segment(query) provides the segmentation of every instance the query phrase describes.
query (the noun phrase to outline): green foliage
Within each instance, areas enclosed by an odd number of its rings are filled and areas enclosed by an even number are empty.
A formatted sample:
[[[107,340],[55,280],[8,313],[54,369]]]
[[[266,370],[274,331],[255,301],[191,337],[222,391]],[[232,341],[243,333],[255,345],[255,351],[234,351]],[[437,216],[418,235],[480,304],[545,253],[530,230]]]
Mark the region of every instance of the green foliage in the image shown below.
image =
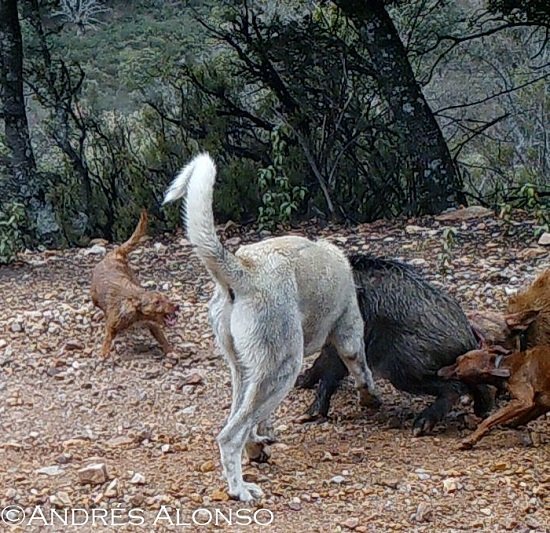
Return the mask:
[[[510,222],[514,209],[519,208],[525,209],[529,213],[535,217],[536,224],[534,228],[534,233],[535,237],[539,237],[542,233],[550,231],[550,205],[548,201],[544,202],[540,195],[540,192],[536,185],[530,183],[526,183],[517,190],[517,193],[511,201],[505,201],[500,204],[500,208],[499,217],[506,222]]]
[[[266,168],[260,169],[258,173],[258,184],[262,204],[258,209],[258,221],[260,229],[273,229],[279,225],[288,226],[294,213],[298,211],[300,202],[304,200],[306,193],[305,187],[292,185],[284,170],[284,155],[286,148],[286,143],[279,129],[275,129],[271,135],[273,163]]]
[[[441,246],[441,250],[438,255],[438,262],[440,271],[445,274],[449,271],[452,265],[452,256],[453,250],[455,246],[457,233],[456,229],[453,227],[445,227],[442,233],[441,240],[440,239]]]
[[[23,249],[24,243],[23,241],[24,227],[26,223],[25,207],[21,204],[14,202],[3,205],[0,211],[0,264],[7,264],[13,261],[16,257],[17,253]]]
[[[532,183],[524,184],[520,189],[519,193],[525,200],[526,209],[534,214],[537,224],[534,229],[536,237],[540,236],[542,233],[550,231],[550,206],[542,202],[537,189]]]
[[[77,84],[78,68],[70,67],[65,77],[56,69],[52,74],[40,58],[40,42],[31,25],[23,24],[28,88],[44,93],[44,100],[29,98],[32,131],[39,171],[56,176],[49,191],[69,242],[82,244],[91,236],[121,239],[133,228],[141,206],[149,208],[154,226],[164,230],[179,224],[178,208],[160,209],[163,190],[187,159],[201,150],[211,151],[220,169],[215,192],[215,211],[222,220],[249,221],[256,218],[262,227],[274,227],[313,213],[359,221],[399,215],[414,203],[416,173],[400,155],[400,144],[411,141],[395,130],[365,47],[352,23],[333,2],[283,1],[112,1],[108,1],[109,17],[80,37],[72,26],[55,27],[57,19],[43,6],[44,25],[54,67],[62,56],[68,66],[77,61],[85,73],[82,89],[73,94],[68,89]],[[514,208],[529,205],[541,228],[548,224],[547,205],[540,194],[535,195],[540,206],[527,198],[530,184],[542,192],[548,172],[547,116],[550,106],[544,79],[483,108],[474,108],[473,118],[460,133],[452,129],[456,116],[438,116],[452,151],[477,127],[477,121],[506,111],[510,117],[470,141],[460,153],[459,163],[470,180],[466,191],[490,206],[510,202]],[[521,28],[495,45],[493,41],[473,42],[439,65],[440,79],[424,88],[435,109],[464,102],[495,92],[486,80],[506,87],[526,81],[518,51],[508,52],[509,42],[520,42]],[[437,0],[425,2],[388,2],[390,14],[409,50],[409,59],[420,80],[425,79],[441,48],[431,49],[439,34],[459,37],[475,30],[474,11],[461,2],[442,7]],[[487,63],[499,64],[502,76],[464,75]],[[452,241],[444,246],[441,264],[450,264]],[[50,103],[56,91],[65,108]],[[45,89],[50,75],[55,91]],[[80,157],[86,172],[76,166]],[[508,64],[497,63],[508,54]]]

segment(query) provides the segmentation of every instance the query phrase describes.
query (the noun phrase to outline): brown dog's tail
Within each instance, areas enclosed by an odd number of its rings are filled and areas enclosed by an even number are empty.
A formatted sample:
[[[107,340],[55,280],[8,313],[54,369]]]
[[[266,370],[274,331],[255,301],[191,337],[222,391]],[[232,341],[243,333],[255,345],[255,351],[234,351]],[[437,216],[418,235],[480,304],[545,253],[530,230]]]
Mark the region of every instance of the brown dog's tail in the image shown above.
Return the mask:
[[[148,216],[147,211],[143,209],[138,223],[133,233],[127,241],[120,245],[117,251],[125,256],[127,255],[137,247],[142,237],[146,234],[148,221]]]

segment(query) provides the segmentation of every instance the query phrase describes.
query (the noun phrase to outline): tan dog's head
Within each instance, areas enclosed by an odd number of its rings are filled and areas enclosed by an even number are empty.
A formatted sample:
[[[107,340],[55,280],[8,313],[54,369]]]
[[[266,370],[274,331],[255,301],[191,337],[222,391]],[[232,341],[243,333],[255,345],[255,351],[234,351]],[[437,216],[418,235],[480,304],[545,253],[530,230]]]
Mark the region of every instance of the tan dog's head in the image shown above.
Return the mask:
[[[171,302],[164,294],[156,292],[147,292],[142,297],[139,303],[138,313],[146,320],[156,322],[170,327],[175,325],[177,318],[177,313],[179,310],[179,306]]]
[[[508,378],[511,371],[507,368],[499,368],[497,362],[497,358],[502,358],[504,354],[510,353],[509,351],[497,346],[493,347],[470,351],[463,355],[459,356],[454,364],[440,369],[437,374],[445,379],[453,379],[462,381],[473,384],[494,382],[496,378]]]

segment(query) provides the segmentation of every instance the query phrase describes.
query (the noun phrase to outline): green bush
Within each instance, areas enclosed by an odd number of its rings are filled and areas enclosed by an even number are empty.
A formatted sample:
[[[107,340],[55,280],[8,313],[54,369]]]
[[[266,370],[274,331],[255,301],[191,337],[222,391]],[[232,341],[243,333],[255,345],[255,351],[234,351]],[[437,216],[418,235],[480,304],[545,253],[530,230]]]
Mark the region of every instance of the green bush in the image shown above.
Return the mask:
[[[262,204],[258,209],[258,224],[261,229],[273,229],[278,225],[288,226],[294,213],[298,211],[300,202],[304,200],[306,193],[305,187],[292,185],[283,167],[283,154],[286,148],[286,144],[277,128],[271,133],[273,164],[259,170],[258,183]]]
[[[16,258],[17,252],[21,251],[24,247],[23,236],[23,229],[26,222],[26,218],[24,206],[19,203],[14,202],[4,205],[0,210],[0,264],[8,264]]]

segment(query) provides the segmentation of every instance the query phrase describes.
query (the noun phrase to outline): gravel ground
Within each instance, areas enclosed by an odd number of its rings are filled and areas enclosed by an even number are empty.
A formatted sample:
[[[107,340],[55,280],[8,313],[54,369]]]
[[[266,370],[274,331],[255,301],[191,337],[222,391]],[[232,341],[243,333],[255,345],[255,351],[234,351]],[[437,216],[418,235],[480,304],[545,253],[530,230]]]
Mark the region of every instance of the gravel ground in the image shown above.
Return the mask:
[[[414,438],[410,435],[413,418],[427,400],[398,392],[380,381],[383,405],[377,412],[361,410],[349,383],[336,394],[330,422],[302,425],[295,422],[311,400],[313,392],[293,390],[277,412],[276,431],[280,442],[272,446],[270,464],[244,466],[245,478],[257,481],[267,494],[253,509],[227,499],[215,440],[230,406],[230,375],[214,345],[206,317],[206,307],[213,286],[182,235],[167,236],[149,242],[131,256],[144,285],[168,292],[183,307],[178,326],[167,332],[176,347],[175,357],[168,359],[145,332],[135,328],[116,340],[111,359],[103,363],[98,357],[104,324],[88,298],[91,270],[102,252],[101,243],[90,249],[23,253],[21,263],[0,268],[0,507],[19,506],[26,511],[26,520],[12,531],[165,531],[224,529],[229,531],[259,531],[267,528],[257,525],[184,526],[193,522],[192,511],[217,509],[225,514],[267,509],[274,515],[268,530],[279,531],[550,531],[550,417],[544,417],[519,430],[496,429],[472,451],[457,451],[458,440],[472,430],[471,408],[465,401],[432,436]],[[530,220],[524,219],[506,223],[491,217],[466,221],[437,221],[431,218],[390,223],[380,222],[350,228],[309,224],[294,231],[312,236],[322,235],[347,249],[412,260],[432,281],[443,285],[468,309],[502,309],[507,296],[549,265],[549,250],[536,245]],[[29,517],[38,505],[48,521],[50,508],[62,513],[68,509],[115,513],[114,525],[48,526],[36,515],[29,526]],[[254,231],[227,225],[223,233],[229,247],[259,239]],[[457,228],[447,271],[441,270],[444,227]],[[79,470],[93,464],[101,464],[92,483],[85,483]],[[195,522],[208,522],[207,511],[196,511]],[[256,515],[259,523],[271,519],[265,510]]]

